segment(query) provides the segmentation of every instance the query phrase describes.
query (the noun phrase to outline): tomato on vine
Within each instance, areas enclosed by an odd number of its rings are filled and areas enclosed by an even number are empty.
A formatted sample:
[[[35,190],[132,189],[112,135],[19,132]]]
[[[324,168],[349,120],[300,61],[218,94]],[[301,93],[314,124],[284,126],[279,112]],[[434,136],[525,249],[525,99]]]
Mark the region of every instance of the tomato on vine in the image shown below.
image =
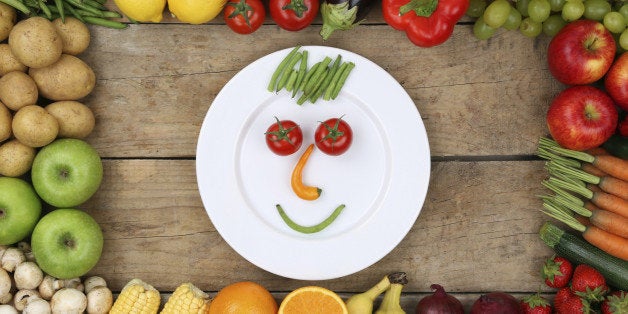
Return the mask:
[[[289,31],[299,31],[309,26],[317,15],[319,10],[319,0],[270,0],[269,7],[270,14],[273,20],[282,28]]]
[[[321,123],[317,128],[315,132],[315,144],[321,151],[329,155],[337,156],[346,152],[352,144],[353,136],[352,130],[348,123],[341,118],[331,118]]]
[[[301,147],[303,139],[302,131],[299,125],[290,120],[279,120],[276,116],[275,118],[277,122],[273,123],[267,130],[265,134],[266,143],[270,150],[276,154],[282,156],[286,156],[295,153]]]
[[[264,22],[266,14],[262,0],[228,0],[223,11],[223,17],[227,25],[235,32],[241,34],[249,34],[255,32]]]

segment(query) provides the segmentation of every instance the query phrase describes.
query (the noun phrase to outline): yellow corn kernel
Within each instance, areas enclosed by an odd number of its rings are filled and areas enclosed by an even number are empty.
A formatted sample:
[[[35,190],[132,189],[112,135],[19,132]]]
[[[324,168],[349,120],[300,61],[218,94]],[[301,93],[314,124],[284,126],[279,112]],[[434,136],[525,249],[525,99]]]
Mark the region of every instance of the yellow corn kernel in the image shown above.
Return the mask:
[[[209,295],[198,288],[191,283],[185,283],[178,286],[166,303],[163,310],[162,309],[161,314],[206,314],[209,310],[209,305],[211,300]]]
[[[139,279],[131,279],[124,287],[114,303],[109,313],[112,314],[155,314],[158,312],[161,301],[159,292],[155,288]]]

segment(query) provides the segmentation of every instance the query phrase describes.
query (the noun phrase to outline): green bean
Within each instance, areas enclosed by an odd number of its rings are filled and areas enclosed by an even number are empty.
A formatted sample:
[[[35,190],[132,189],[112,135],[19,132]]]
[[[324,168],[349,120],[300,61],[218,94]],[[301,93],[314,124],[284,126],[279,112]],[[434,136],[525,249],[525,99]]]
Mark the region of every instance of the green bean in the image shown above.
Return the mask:
[[[321,62],[318,62],[314,64],[311,69],[307,70],[307,71],[303,80],[299,86],[299,91],[304,91],[305,87],[307,83],[311,78],[321,64]]]
[[[331,99],[335,99],[344,85],[348,76],[354,67],[356,65],[352,62],[349,62],[347,67],[346,68],[342,73],[338,81],[332,94],[332,95]]]
[[[301,59],[302,53],[298,52],[293,55],[285,68],[280,76],[279,82],[277,86],[275,91],[277,92],[283,88],[284,88],[287,81],[289,77],[290,71],[292,71],[294,67],[294,65]]]
[[[97,16],[102,17],[102,13],[99,9],[95,8],[92,7],[84,3],[77,0],[63,0],[72,5],[76,8],[84,10],[92,13],[96,15]]]
[[[281,217],[286,224],[292,229],[298,232],[308,234],[319,232],[329,226],[340,214],[345,207],[345,205],[343,204],[339,206],[333,211],[331,215],[321,222],[315,225],[308,226],[304,226],[297,223],[290,218],[279,204],[277,204],[276,207]]]
[[[31,11],[25,4],[18,0],[0,0],[0,2],[4,3],[14,8],[27,15],[31,13]]]
[[[295,83],[295,88],[293,89],[292,98],[294,98],[298,92],[299,90],[298,86],[299,87],[304,78],[307,71],[308,53],[308,51],[304,50],[302,54],[302,57],[300,63],[296,82]]]
[[[273,74],[267,88],[269,92],[275,92],[279,77],[283,72],[285,68],[294,54],[299,50],[300,46],[297,46],[292,49],[280,63]]]
[[[315,98],[311,97],[310,98],[310,102],[315,103],[318,98],[322,97],[329,86],[332,80],[332,79],[338,71],[339,68],[342,61],[341,55],[338,55],[334,61],[332,65],[328,75],[326,75],[324,80],[320,87],[316,90],[315,94]]]
[[[44,2],[43,0],[38,0],[38,5],[45,15],[49,20],[52,20],[52,16],[51,12]]]
[[[316,83],[318,83],[318,79],[328,67],[329,63],[333,60],[330,57],[326,56],[321,63],[321,65],[312,76],[311,80],[307,82],[306,86],[305,87],[304,92],[309,94]]]
[[[65,10],[66,10],[74,17],[84,23],[86,23],[85,20],[82,15],[75,10],[72,6],[65,2],[63,2],[64,11]]]
[[[92,0],[79,0],[83,3],[94,8],[98,9],[103,11],[108,9],[102,3]]]
[[[315,86],[313,90],[310,94],[308,98],[309,99],[311,103],[315,103],[318,98],[320,97],[323,86],[328,79],[331,75],[332,70],[328,69],[319,80],[319,81]]]
[[[58,13],[63,23],[64,21],[65,23],[65,11],[64,9],[62,0],[54,0],[56,9],[58,10]]]
[[[286,84],[286,90],[288,91],[292,91],[296,88],[294,88],[296,80],[298,75],[298,71],[296,70],[291,70],[288,81]]]
[[[331,100],[332,95],[335,88],[340,78],[340,77],[344,71],[348,66],[349,62],[346,62],[341,64],[339,68],[334,74],[334,75],[331,80],[329,85],[326,90],[324,94],[323,99],[328,101]]]
[[[105,19],[106,18],[87,16],[83,17],[83,18],[85,22],[91,24],[116,29],[123,29],[127,27],[128,25],[124,23],[119,22]]]

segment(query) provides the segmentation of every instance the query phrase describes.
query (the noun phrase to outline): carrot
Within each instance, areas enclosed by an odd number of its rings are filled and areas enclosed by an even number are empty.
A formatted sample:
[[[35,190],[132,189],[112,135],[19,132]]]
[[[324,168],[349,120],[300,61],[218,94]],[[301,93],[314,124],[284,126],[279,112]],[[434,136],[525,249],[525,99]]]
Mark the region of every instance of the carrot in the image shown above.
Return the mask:
[[[607,232],[620,236],[624,238],[628,238],[628,218],[622,216],[612,212],[603,210],[596,210],[591,212],[591,216],[588,218],[591,224]]]
[[[567,149],[562,147],[556,142],[547,138],[541,138],[539,142],[540,149],[550,150],[552,153],[590,163],[610,176],[626,181],[628,181],[628,161],[608,154],[604,155],[597,155],[595,156],[584,152]]]
[[[624,260],[628,260],[628,239],[613,234],[603,230],[594,226],[586,226],[585,230],[582,234],[584,239],[593,245],[613,256],[620,258]]]
[[[587,173],[588,173],[595,176],[600,177],[606,176],[607,174],[596,167],[589,163],[584,163],[581,165],[581,169]]]
[[[589,201],[588,201],[584,203],[583,207],[589,210],[589,211],[600,210],[600,208],[596,206],[596,205]]]
[[[598,155],[600,156],[595,156],[595,160],[591,163],[602,171],[606,172],[609,175],[621,180],[628,181],[628,161],[611,155]]]
[[[617,196],[604,192],[593,192],[593,196],[590,198],[592,202],[600,208],[609,211],[613,212],[622,216],[628,218],[628,200],[623,199]]]
[[[584,239],[588,242],[605,252],[611,255],[624,260],[628,260],[628,239],[604,230],[594,225],[593,224],[593,219],[589,218],[592,224],[590,225],[586,225],[578,221],[578,219],[566,208],[555,202],[546,199],[544,203],[542,212],[564,223],[570,227],[581,232]],[[610,223],[606,221],[607,225],[613,225],[614,223]]]
[[[605,176],[600,179],[600,183],[598,184],[599,188],[611,194],[615,195],[624,199],[624,200],[628,200],[628,181],[624,181],[610,176]]]

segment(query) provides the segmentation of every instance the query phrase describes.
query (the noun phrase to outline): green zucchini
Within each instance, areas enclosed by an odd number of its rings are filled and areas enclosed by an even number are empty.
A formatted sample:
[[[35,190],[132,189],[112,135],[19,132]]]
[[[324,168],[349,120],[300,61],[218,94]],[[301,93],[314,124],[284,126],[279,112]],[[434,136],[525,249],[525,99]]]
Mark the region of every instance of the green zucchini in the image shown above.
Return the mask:
[[[628,137],[625,137],[618,134],[613,134],[604,144],[603,142],[602,147],[608,151],[612,155],[624,159],[628,159]]]
[[[608,285],[617,289],[628,290],[628,261],[617,258],[610,255],[589,243],[578,236],[565,231],[559,227],[547,221],[541,228],[539,234],[544,243],[553,248],[556,254],[565,258],[576,264],[586,264],[598,270],[605,278]]]

